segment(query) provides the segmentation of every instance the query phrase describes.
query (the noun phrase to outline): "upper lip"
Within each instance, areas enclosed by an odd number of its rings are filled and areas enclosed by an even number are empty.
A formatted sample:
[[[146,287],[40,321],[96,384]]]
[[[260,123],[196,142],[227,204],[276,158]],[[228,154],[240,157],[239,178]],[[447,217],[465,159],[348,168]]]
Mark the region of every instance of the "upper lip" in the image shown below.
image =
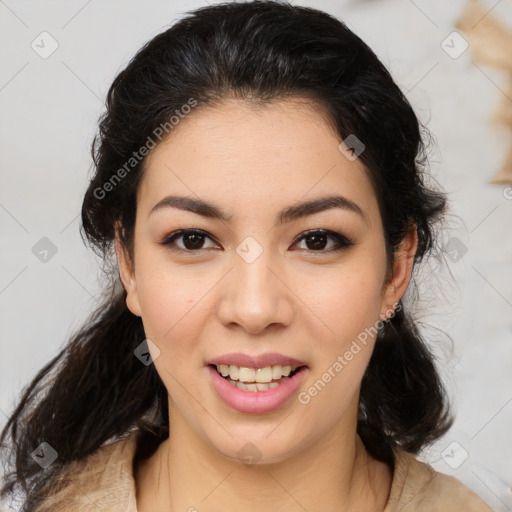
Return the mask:
[[[252,356],[241,353],[230,353],[219,356],[208,361],[207,364],[218,365],[224,364],[227,365],[232,365],[240,367],[257,368],[262,368],[276,365],[297,367],[307,365],[303,361],[277,353],[266,353]]]

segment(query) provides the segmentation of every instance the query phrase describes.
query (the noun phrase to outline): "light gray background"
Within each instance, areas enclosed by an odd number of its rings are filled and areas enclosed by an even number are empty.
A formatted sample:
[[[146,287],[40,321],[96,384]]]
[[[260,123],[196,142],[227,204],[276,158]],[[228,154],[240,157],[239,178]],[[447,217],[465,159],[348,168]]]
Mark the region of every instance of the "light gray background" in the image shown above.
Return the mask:
[[[0,423],[4,422],[23,386],[51,359],[92,309],[99,290],[99,261],[81,242],[78,215],[91,166],[90,147],[109,84],[143,43],[166,28],[184,12],[205,5],[205,1],[41,1],[0,0],[0,170],[0,316],[2,330],[0,362]],[[438,270],[435,264],[425,269],[424,298],[417,312],[437,354],[457,413],[456,424],[444,438],[420,456],[440,471],[454,475],[474,490],[497,511],[512,511],[512,443],[510,439],[512,412],[512,200],[505,197],[505,187],[487,184],[504,160],[511,138],[505,128],[491,124],[491,117],[505,93],[508,74],[473,62],[470,48],[455,60],[442,50],[441,43],[452,31],[465,2],[394,0],[366,1],[297,1],[293,3],[321,8],[345,21],[380,57],[435,137],[436,146],[431,151],[431,171],[450,195],[455,220],[444,241],[457,237],[468,249],[461,259]],[[56,51],[44,60],[31,47],[31,42],[46,30],[59,43]],[[512,0],[482,2],[512,29]],[[49,237],[58,252],[44,264],[31,251],[42,237]],[[453,339],[453,352],[451,342],[436,329],[447,331]],[[465,451],[469,458],[461,463]]]

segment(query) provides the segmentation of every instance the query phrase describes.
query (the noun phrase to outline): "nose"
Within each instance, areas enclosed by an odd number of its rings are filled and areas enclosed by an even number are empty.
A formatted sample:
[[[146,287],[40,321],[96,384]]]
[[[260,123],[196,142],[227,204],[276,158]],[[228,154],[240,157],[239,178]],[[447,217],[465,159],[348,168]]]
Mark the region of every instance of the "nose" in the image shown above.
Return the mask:
[[[265,251],[254,261],[249,263],[237,255],[234,259],[234,268],[222,282],[221,297],[217,310],[218,319],[226,326],[231,327],[238,325],[248,333],[254,335],[260,334],[271,328],[275,328],[290,325],[293,317],[293,293],[280,266],[270,260]]]

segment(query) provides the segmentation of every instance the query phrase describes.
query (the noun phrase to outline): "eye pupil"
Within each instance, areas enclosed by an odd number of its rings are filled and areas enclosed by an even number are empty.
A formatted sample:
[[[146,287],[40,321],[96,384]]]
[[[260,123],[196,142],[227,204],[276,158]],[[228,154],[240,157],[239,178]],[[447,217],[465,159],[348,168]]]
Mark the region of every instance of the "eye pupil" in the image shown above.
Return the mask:
[[[321,250],[325,248],[326,244],[327,236],[324,234],[311,234],[306,237],[306,245],[307,245],[309,249],[316,250]],[[313,243],[309,243],[312,239]]]
[[[187,234],[183,234],[183,241],[184,245],[187,249],[194,250],[200,249],[202,245],[204,242],[204,236],[196,233],[191,233]],[[191,240],[191,244],[186,242],[190,242]]]
[[[311,230],[301,235],[298,241],[307,246],[306,248],[310,253],[315,252],[323,254],[340,252],[347,249],[354,244],[347,239],[341,234],[327,230]],[[192,255],[203,254],[208,248],[203,247],[206,238],[213,240],[209,235],[201,230],[191,230],[181,229],[166,237],[160,244],[164,246],[168,246],[169,250]],[[334,248],[325,249],[329,244],[329,240],[334,241]],[[304,251],[304,246],[300,248]]]

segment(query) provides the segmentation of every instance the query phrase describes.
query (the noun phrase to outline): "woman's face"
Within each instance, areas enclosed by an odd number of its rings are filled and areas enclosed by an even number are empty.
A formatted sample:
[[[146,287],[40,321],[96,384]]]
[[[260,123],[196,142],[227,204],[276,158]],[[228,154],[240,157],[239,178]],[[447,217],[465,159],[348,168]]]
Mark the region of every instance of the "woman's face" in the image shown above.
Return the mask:
[[[171,421],[189,430],[196,438],[233,459],[249,455],[261,463],[282,460],[336,432],[355,432],[360,383],[373,349],[375,334],[381,315],[389,316],[407,286],[410,268],[396,266],[394,280],[387,282],[385,242],[377,201],[361,160],[339,150],[340,141],[314,106],[289,99],[257,111],[241,101],[229,100],[212,109],[192,111],[148,157],[144,177],[138,189],[133,268],[118,245],[118,255],[130,310],[141,317],[147,337],[153,344],[154,365],[169,393]],[[248,391],[237,389],[208,364],[213,360],[256,369],[287,362],[279,356],[307,365],[296,376],[265,391]],[[238,378],[268,380],[270,370],[241,370]],[[199,234],[176,234],[180,230],[200,230]],[[240,354],[255,358],[251,363],[240,359]],[[280,368],[271,368],[275,380]],[[397,262],[411,262],[410,256]]]

